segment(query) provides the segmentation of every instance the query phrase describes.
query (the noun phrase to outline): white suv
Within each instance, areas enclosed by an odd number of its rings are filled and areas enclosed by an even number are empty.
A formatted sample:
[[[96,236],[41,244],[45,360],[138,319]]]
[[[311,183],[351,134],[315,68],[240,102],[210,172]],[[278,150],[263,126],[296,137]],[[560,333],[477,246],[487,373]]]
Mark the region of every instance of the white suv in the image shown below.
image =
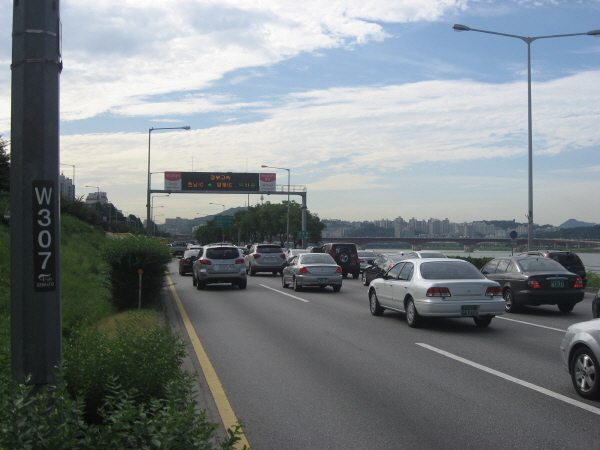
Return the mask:
[[[207,284],[218,283],[230,283],[237,286],[241,289],[247,288],[247,281],[244,260],[238,247],[227,244],[212,244],[203,247],[202,256],[195,261],[193,265],[193,284],[199,290],[204,289]]]
[[[253,276],[258,272],[272,272],[273,275],[282,274],[284,262],[286,261],[286,257],[281,247],[276,244],[253,244],[248,255],[244,258],[245,260],[246,272]]]

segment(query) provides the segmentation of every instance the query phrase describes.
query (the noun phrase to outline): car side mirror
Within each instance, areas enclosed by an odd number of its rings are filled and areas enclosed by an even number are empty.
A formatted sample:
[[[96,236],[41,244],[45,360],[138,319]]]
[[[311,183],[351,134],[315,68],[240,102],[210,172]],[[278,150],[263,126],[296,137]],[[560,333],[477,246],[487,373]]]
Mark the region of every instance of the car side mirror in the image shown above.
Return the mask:
[[[482,271],[482,275],[483,273],[485,275],[490,273],[487,271]]]
[[[375,277],[376,278],[382,278],[385,276],[380,272],[376,274]]]

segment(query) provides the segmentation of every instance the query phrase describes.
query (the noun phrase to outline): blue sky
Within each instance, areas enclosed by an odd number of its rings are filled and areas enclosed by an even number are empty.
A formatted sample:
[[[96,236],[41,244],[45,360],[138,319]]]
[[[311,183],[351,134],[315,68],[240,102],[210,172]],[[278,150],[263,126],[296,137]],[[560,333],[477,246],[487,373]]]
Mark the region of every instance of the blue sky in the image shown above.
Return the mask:
[[[494,218],[527,222],[527,45],[519,39],[476,32],[453,32],[455,22],[479,29],[530,37],[587,32],[600,29],[600,0],[479,0],[390,0],[352,1],[238,0],[60,1],[63,30],[63,71],[61,75],[61,163],[74,165],[78,196],[97,191],[84,185],[98,186],[122,212],[145,217],[148,128],[190,126],[191,131],[153,132],[151,171],[204,171],[261,172],[261,164],[291,169],[291,184],[307,186],[308,208],[321,217],[352,220],[449,218],[453,223]],[[600,224],[600,37],[576,36],[538,40],[532,43],[534,222],[558,225],[571,218]],[[221,212],[221,203],[228,207],[245,206],[249,198],[244,195],[177,194],[154,201],[162,207],[157,223],[168,217],[193,217]],[[0,134],[10,139],[10,82],[12,1],[0,4],[0,60]],[[153,175],[153,189],[162,189],[161,175]],[[287,172],[278,170],[278,184],[287,184]],[[64,174],[72,177],[72,167],[63,165]],[[259,195],[250,195],[250,204],[260,202]]]

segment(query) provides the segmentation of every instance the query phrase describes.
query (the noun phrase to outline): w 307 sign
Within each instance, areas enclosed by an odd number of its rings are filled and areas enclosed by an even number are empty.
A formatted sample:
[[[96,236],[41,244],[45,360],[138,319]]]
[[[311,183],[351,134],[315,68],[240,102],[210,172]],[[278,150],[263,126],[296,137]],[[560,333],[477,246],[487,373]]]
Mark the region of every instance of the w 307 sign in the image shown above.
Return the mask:
[[[52,291],[56,290],[57,284],[56,261],[58,244],[58,218],[54,216],[57,214],[57,195],[53,181],[33,181],[32,188],[33,253],[34,269],[34,291],[39,292]]]

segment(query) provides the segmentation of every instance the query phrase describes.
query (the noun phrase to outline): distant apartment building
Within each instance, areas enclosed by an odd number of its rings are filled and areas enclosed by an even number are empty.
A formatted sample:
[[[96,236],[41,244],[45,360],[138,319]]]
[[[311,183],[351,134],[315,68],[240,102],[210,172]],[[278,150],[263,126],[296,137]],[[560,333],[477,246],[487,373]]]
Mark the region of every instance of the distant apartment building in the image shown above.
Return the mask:
[[[86,204],[88,205],[92,205],[100,203],[101,204],[108,204],[108,202],[107,193],[105,192],[99,191],[101,192],[95,192],[89,193],[86,199]]]
[[[61,173],[59,177],[60,189],[60,196],[67,198],[75,199],[75,187],[72,180],[70,178],[66,177]]]

